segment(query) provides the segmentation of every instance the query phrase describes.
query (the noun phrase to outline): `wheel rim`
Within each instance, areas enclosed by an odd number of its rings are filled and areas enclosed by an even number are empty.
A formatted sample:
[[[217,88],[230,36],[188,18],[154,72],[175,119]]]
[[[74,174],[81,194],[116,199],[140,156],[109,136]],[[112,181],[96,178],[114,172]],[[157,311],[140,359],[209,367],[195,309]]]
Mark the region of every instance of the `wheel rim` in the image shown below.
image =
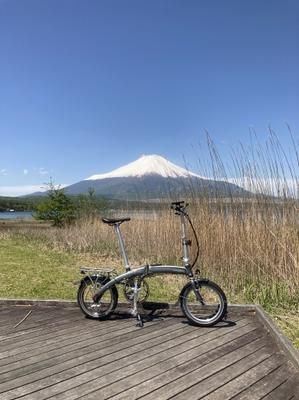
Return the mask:
[[[218,318],[218,316],[222,313],[224,305],[222,297],[218,291],[213,287],[205,284],[201,284],[198,290],[203,301],[203,303],[197,299],[197,297],[193,287],[190,288],[186,295],[185,301],[188,311],[192,316],[193,318],[202,323],[209,324]]]
[[[103,286],[98,282],[87,283],[84,289],[82,295],[83,304],[85,309],[88,314],[94,317],[100,317],[106,314],[109,310],[111,306],[113,299],[111,289],[108,289],[103,295],[98,303],[93,302],[93,297],[96,291],[100,289]]]

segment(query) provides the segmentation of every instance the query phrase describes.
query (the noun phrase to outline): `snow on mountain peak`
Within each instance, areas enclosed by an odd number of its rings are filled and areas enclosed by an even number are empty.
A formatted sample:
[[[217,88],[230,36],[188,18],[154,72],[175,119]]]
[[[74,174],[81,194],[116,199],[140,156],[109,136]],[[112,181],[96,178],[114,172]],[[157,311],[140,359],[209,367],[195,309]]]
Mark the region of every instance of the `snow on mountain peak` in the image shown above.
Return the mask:
[[[186,178],[191,176],[195,177],[202,178],[202,177],[172,163],[166,159],[158,155],[142,155],[139,159],[124,166],[114,170],[108,173],[93,175],[85,180],[97,180],[110,178],[123,177],[141,177],[147,175],[159,175],[166,178]]]

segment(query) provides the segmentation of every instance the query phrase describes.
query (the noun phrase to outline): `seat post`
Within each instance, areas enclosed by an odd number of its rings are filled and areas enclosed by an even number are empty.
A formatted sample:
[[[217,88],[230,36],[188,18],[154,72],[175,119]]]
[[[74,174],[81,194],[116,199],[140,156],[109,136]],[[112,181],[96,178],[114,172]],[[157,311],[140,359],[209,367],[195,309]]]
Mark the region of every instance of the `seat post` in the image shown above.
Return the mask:
[[[115,222],[114,227],[118,238],[119,244],[124,261],[125,265],[126,272],[127,271],[129,271],[131,269],[129,263],[123,239],[120,229],[120,224]]]

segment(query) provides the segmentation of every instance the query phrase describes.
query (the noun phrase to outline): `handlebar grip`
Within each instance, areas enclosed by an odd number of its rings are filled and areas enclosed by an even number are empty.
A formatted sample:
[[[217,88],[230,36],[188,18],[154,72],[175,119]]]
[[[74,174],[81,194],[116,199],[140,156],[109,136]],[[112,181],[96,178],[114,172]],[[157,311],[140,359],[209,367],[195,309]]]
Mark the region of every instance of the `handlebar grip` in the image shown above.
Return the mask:
[[[175,209],[182,208],[185,203],[185,201],[179,201],[175,202],[172,202],[171,205],[171,209]]]

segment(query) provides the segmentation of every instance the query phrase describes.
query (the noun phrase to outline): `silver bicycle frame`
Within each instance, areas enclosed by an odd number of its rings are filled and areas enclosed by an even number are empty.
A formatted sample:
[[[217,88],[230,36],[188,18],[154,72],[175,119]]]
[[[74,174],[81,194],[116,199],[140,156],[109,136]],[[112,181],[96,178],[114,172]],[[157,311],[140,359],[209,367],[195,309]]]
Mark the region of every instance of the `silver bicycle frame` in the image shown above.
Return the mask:
[[[186,235],[186,227],[185,218],[184,214],[180,214],[181,220],[181,231],[182,235],[181,237],[183,249],[183,267],[167,265],[148,265],[132,270],[129,263],[122,235],[120,229],[120,223],[117,223],[114,225],[125,266],[126,272],[118,276],[111,280],[98,290],[94,293],[93,300],[96,302],[98,302],[106,290],[119,283],[125,280],[133,279],[139,277],[143,277],[156,274],[172,274],[187,275],[193,282],[193,274],[190,267],[190,263],[189,248],[190,242],[188,242]]]
[[[181,221],[181,230],[182,236],[181,236],[183,248],[183,258],[182,258],[184,266],[188,268],[190,265],[189,245],[188,242],[186,235],[186,225],[184,213],[180,215]],[[127,253],[125,247],[123,238],[120,229],[120,223],[115,223],[114,226],[116,234],[118,239],[119,245],[124,262],[124,264],[126,271],[130,271],[131,269],[128,259]]]
[[[129,271],[118,276],[111,280],[103,286],[94,294],[93,299],[96,303],[99,301],[104,292],[113,286],[120,283],[125,280],[129,280],[138,277],[144,277],[157,274],[173,274],[186,275],[192,278],[193,276],[192,272],[185,267],[174,266],[166,265],[147,265],[142,267]]]
[[[121,250],[122,256],[123,257],[126,271],[130,271],[131,268],[130,267],[127,254],[126,251],[122,235],[120,229],[120,224],[118,223],[117,222],[114,226],[116,234],[118,238],[119,245]]]

